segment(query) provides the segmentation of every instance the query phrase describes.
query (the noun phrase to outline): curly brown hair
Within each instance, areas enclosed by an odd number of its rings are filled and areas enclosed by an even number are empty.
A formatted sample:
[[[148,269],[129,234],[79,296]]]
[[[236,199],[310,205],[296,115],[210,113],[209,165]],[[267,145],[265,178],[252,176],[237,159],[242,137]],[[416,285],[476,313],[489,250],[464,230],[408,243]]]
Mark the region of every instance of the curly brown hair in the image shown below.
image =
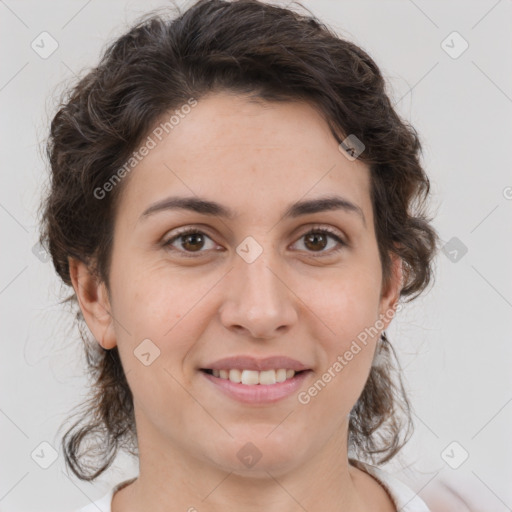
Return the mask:
[[[338,144],[352,133],[366,145],[359,159],[369,165],[371,176],[371,197],[384,282],[391,277],[391,252],[401,257],[405,274],[401,294],[408,302],[424,291],[433,278],[432,261],[439,241],[425,210],[431,184],[420,163],[421,146],[416,130],[397,115],[386,92],[384,78],[374,61],[361,48],[337,35],[313,16],[253,0],[200,0],[172,19],[161,13],[149,13],[106,49],[99,64],[67,90],[52,121],[46,149],[51,169],[50,190],[42,205],[43,214],[41,240],[51,255],[55,269],[65,284],[70,286],[69,257],[85,262],[108,287],[110,256],[115,210],[123,186],[122,182],[100,201],[94,192],[119,170],[162,115],[193,99],[220,90],[252,95],[267,101],[308,101],[324,116]],[[62,440],[67,466],[82,480],[94,480],[111,465],[121,447],[136,456],[137,444],[132,395],[116,348],[107,351],[87,336],[83,318],[74,293],[66,300],[71,301],[85,346],[88,366],[93,383],[89,400],[85,402],[79,418],[66,433]],[[350,414],[348,444],[354,456],[379,465],[396,455],[412,434],[412,413],[401,379],[401,369],[393,349],[384,332],[379,348],[383,363],[372,367],[366,386]]]

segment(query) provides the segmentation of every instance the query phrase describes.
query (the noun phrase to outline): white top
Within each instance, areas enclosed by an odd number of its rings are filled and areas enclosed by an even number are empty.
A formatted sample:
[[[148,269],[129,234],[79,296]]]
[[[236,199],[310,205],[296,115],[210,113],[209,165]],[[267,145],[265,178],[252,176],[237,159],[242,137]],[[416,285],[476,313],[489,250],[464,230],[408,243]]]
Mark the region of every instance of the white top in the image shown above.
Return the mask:
[[[424,502],[415,492],[402,482],[379,468],[358,462],[357,467],[364,470],[378,480],[387,491],[393,501],[397,511],[404,512],[431,512]],[[134,481],[136,478],[123,481],[114,487],[104,496],[100,499],[74,512],[111,512],[111,502],[116,491]]]

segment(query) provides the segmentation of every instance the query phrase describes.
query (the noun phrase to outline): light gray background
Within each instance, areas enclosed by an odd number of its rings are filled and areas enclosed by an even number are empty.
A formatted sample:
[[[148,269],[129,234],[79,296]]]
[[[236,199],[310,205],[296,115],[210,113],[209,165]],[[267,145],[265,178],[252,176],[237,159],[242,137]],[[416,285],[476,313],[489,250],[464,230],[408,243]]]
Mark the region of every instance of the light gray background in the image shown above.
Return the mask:
[[[367,50],[385,73],[400,114],[417,128],[424,146],[423,162],[432,180],[435,225],[445,243],[455,236],[467,247],[467,253],[455,263],[441,252],[437,259],[437,278],[432,290],[396,318],[388,334],[398,349],[415,413],[416,432],[399,460],[387,467],[424,496],[443,480],[466,491],[475,504],[484,503],[486,512],[512,510],[510,431],[512,425],[511,344],[512,282],[511,278],[512,162],[512,89],[511,0],[436,2],[423,0],[347,1],[322,0],[302,2],[325,22]],[[68,79],[86,67],[96,66],[102,47],[125,30],[130,22],[147,10],[169,4],[163,2],[74,0],[48,2],[0,0],[1,67],[0,71],[1,151],[0,225],[2,230],[2,264],[0,268],[1,345],[0,450],[0,511],[69,511],[104,495],[113,484],[136,474],[136,465],[122,457],[113,469],[92,485],[79,481],[66,474],[57,429],[87,391],[82,351],[77,333],[71,330],[71,318],[58,303],[61,287],[50,263],[39,260],[31,251],[37,239],[37,208],[46,170],[40,151],[58,95]],[[49,32],[60,46],[51,56],[43,60],[30,46],[43,30]],[[450,57],[440,44],[455,30],[469,43],[469,48],[457,58]],[[452,466],[466,449],[470,457],[455,471],[440,456],[452,441],[460,443],[444,452]],[[40,467],[51,451],[40,443],[47,442],[59,452],[58,458],[47,470]]]

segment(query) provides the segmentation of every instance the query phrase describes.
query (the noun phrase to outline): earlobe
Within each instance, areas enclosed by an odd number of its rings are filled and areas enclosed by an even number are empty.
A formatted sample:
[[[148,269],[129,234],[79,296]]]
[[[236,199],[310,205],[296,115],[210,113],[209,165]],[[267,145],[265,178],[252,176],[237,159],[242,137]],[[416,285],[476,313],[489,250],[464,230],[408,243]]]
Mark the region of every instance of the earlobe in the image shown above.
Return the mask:
[[[87,325],[94,337],[103,348],[110,349],[116,346],[116,340],[113,319],[110,312],[111,308],[105,283],[99,281],[86,264],[74,258],[69,258],[69,265],[71,281],[77,297],[79,305]]]

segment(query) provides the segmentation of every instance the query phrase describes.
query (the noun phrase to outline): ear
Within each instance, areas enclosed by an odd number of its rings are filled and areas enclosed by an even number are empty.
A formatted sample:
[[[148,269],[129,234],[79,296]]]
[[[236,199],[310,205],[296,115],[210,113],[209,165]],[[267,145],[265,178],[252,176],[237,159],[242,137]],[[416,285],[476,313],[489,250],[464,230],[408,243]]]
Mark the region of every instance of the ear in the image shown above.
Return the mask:
[[[394,315],[389,312],[394,310],[398,302],[403,284],[403,270],[402,259],[397,254],[390,252],[391,264],[391,274],[387,283],[383,283],[379,308],[380,317],[385,326],[384,329],[386,329],[390,323]]]
[[[111,311],[106,285],[102,282],[93,274],[85,263],[73,258],[69,258],[69,267],[71,280],[84,318],[87,325],[94,337],[104,349],[111,349],[117,345],[114,329],[114,323]]]

